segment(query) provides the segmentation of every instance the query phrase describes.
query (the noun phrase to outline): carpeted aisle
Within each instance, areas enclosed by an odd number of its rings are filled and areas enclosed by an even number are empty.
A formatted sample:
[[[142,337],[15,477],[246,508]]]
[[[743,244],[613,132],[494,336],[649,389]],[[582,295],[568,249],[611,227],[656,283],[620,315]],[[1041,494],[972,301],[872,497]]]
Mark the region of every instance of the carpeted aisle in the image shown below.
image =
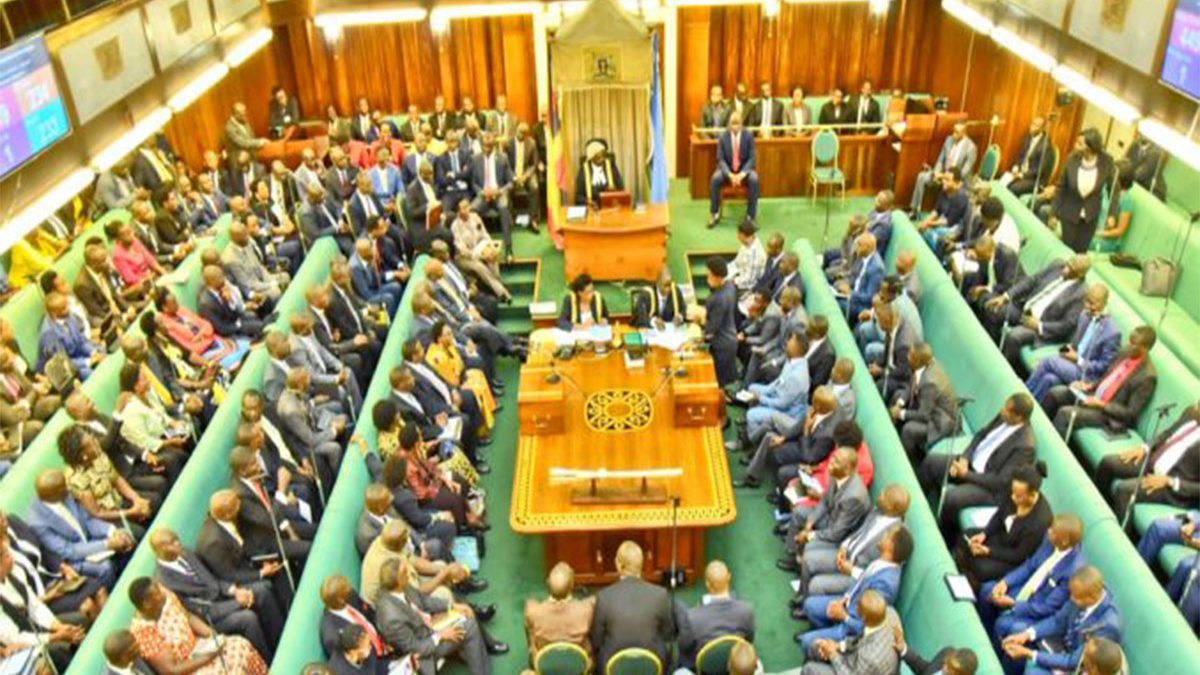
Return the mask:
[[[499,612],[488,626],[495,636],[511,644],[511,654],[492,661],[496,675],[516,675],[526,664],[527,654],[522,615],[524,599],[544,596],[543,548],[540,538],[516,535],[508,524],[517,436],[517,364],[505,359],[499,371],[508,388],[486,456],[494,471],[483,479],[488,495],[489,521],[493,528],[487,537],[487,554],[480,574],[492,584],[488,591],[471,599],[496,603]],[[790,620],[785,599],[790,596],[789,576],[774,568],[781,544],[771,533],[772,514],[761,489],[737,493],[738,519],[734,524],[709,532],[706,549],[708,558],[723,558],[733,571],[735,592],[756,607],[757,633],[755,641],[768,672],[798,666],[801,658],[791,636],[802,625]],[[726,219],[715,230],[706,230],[707,203],[690,199],[686,181],[673,182],[670,197],[673,226],[668,244],[668,261],[676,280],[687,282],[685,253],[699,250],[736,249],[735,227],[745,205],[733,204],[726,208]],[[759,222],[763,234],[779,231],[791,242],[803,236],[819,247],[825,223],[825,205],[821,199],[813,206],[807,198],[761,200]],[[540,257],[542,261],[540,301],[557,300],[565,289],[562,259],[544,232],[539,236],[520,231],[515,236],[517,258]],[[837,198],[830,202],[829,246],[839,239],[850,214],[871,209],[870,198],[849,198],[844,208]],[[704,592],[702,580],[692,580],[678,595],[687,605],[697,603]],[[733,474],[739,478],[744,470],[731,455]],[[465,675],[466,669],[457,664],[446,672]]]

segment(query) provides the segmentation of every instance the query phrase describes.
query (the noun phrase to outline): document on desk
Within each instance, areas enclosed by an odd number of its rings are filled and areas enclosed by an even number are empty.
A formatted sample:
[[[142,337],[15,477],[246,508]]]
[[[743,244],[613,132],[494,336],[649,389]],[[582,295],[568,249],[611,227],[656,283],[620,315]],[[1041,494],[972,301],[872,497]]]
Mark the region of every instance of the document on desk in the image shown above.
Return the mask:
[[[646,344],[655,347],[661,347],[673,351],[678,351],[689,339],[689,331],[686,325],[680,327],[670,323],[661,330],[655,329],[642,330],[642,335]]]

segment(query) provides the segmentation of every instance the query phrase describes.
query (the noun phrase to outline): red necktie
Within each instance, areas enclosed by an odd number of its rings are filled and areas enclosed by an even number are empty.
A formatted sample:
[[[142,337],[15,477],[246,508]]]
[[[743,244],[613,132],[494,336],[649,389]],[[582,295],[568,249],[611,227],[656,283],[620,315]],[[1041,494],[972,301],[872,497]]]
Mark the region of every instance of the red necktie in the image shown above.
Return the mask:
[[[1120,389],[1128,378],[1141,363],[1141,359],[1124,358],[1117,367],[1113,368],[1097,387],[1095,397],[1107,405]]]
[[[3,377],[5,386],[10,395],[14,400],[18,400],[20,397],[20,391],[16,383],[12,377],[6,374]]]
[[[733,152],[732,165],[732,169],[734,173],[738,173],[740,166],[740,159],[739,148],[740,134],[732,136],[732,148]]]
[[[256,481],[251,481],[252,488],[256,494],[263,503],[266,508],[270,510],[272,507],[270,500],[262,486]]]
[[[384,647],[381,639],[373,625],[359,612],[352,606],[347,604],[345,609],[353,622],[363,629],[370,639],[374,651],[377,656],[382,656],[384,651]]]

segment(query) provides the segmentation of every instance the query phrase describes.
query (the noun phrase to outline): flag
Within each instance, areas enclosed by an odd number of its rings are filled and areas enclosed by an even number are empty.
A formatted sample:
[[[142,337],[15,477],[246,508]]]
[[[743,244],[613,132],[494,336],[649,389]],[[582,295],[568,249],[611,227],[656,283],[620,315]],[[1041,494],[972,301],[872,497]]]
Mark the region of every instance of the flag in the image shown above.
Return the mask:
[[[562,195],[566,188],[567,174],[563,149],[563,135],[561,125],[561,102],[551,83],[549,114],[549,123],[546,129],[547,137],[546,141],[547,153],[547,219],[548,229],[557,249],[563,249],[563,241],[561,217]]]
[[[649,162],[650,203],[665,203],[668,198],[668,177],[667,173],[663,124],[662,91],[659,69],[660,53],[659,37],[657,31],[652,36],[653,53],[652,76],[650,102],[650,123],[652,138],[652,150]]]

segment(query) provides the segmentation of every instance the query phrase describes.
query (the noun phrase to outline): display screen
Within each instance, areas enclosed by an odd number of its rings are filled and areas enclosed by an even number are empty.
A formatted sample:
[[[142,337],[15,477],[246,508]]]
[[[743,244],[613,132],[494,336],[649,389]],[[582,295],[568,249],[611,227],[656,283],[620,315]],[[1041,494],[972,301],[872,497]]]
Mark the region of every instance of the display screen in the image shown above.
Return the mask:
[[[70,125],[43,38],[38,35],[20,41],[0,52],[0,178],[7,175],[69,133]]]
[[[1179,0],[1174,15],[1162,67],[1161,78],[1164,83],[1195,99],[1200,100],[1200,0]]]

